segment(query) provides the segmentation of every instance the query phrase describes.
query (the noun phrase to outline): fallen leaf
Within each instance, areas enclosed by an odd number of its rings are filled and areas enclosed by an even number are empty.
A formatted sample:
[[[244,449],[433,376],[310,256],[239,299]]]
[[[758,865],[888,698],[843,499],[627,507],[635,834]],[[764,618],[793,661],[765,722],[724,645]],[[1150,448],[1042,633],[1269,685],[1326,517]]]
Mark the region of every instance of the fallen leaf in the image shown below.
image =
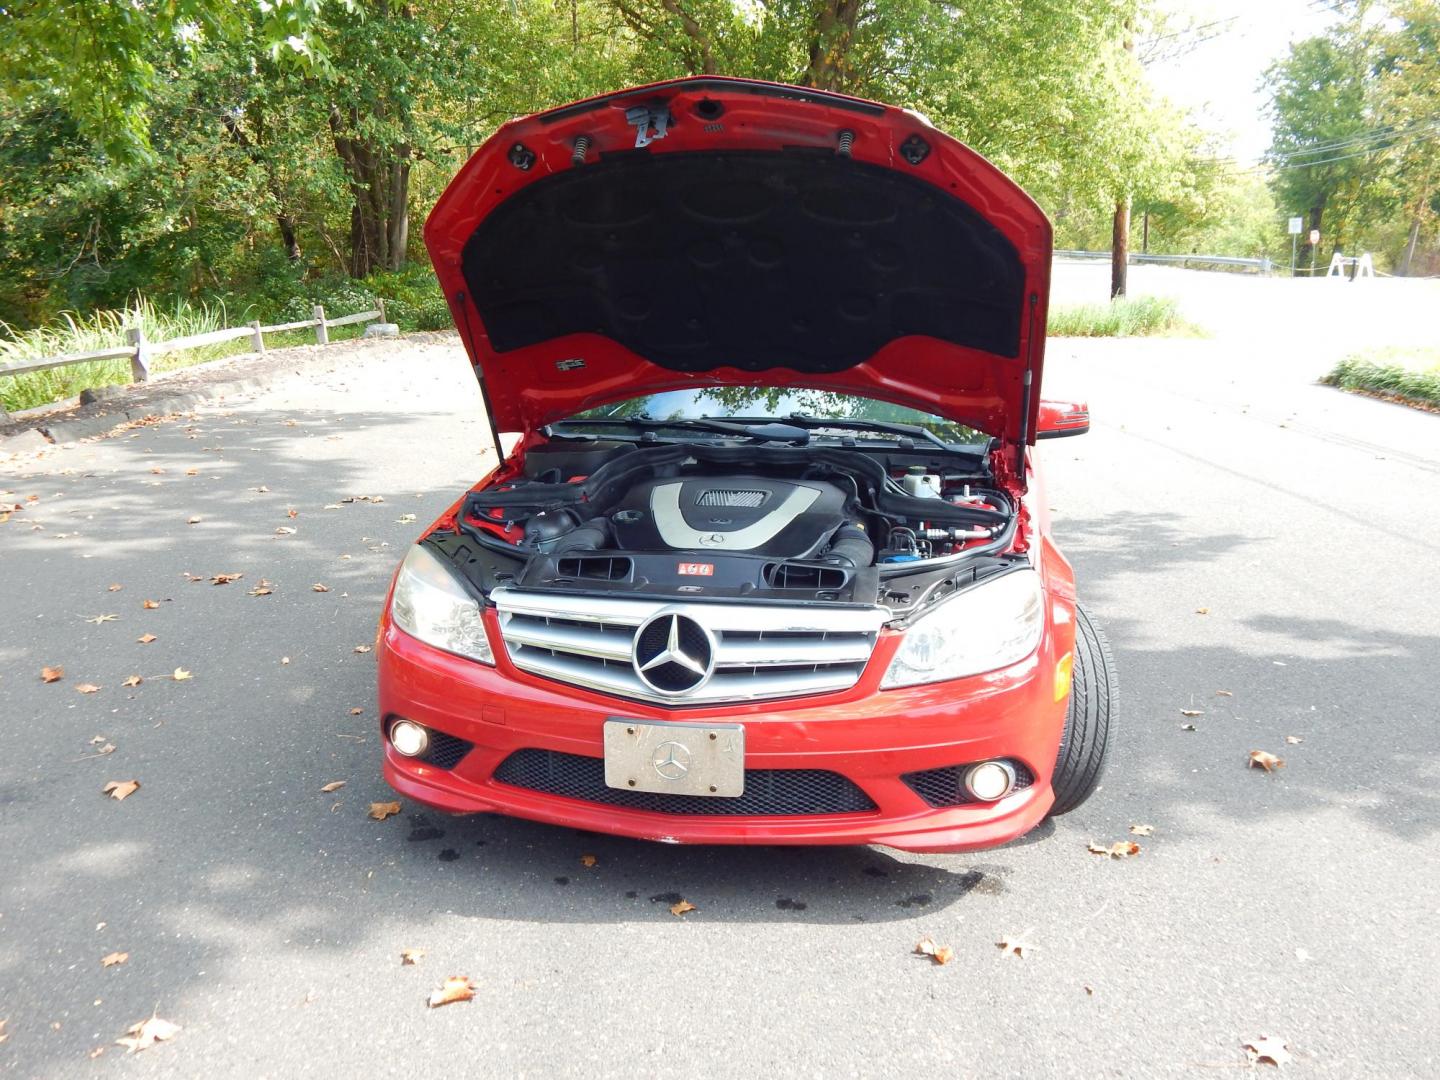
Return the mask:
[[[142,608],[149,610],[158,609],[160,605],[157,601],[147,599],[142,602]]]
[[[83,683],[76,686],[77,691],[83,694],[92,694],[97,692],[102,688],[96,685],[87,683]]]
[[[126,1036],[116,1040],[117,1045],[126,1046],[128,1053],[135,1053],[150,1048],[159,1042],[171,1040],[181,1030],[180,1026],[153,1014],[150,1018],[135,1024],[127,1030]]]
[[[104,623],[119,620],[118,614],[103,614],[88,618],[85,621],[98,625]]]
[[[1131,834],[1143,836],[1149,836],[1153,834],[1155,826],[1146,824],[1133,824],[1128,828]]]
[[[1249,756],[1248,763],[1251,768],[1259,767],[1268,773],[1285,766],[1285,762],[1276,756],[1262,750],[1251,750]]]
[[[929,956],[936,965],[941,966],[949,963],[953,958],[953,949],[949,946],[937,946],[931,937],[926,936],[917,943],[914,949],[915,954]]]
[[[159,475],[165,474],[166,470],[161,467],[152,467],[150,471],[152,474]]]
[[[48,667],[42,667],[41,675],[42,681],[48,684],[61,680],[64,676],[64,670],[62,666]]]
[[[402,966],[415,966],[425,956],[425,950],[421,949],[403,949],[400,954]]]
[[[183,681],[191,679],[193,677],[191,672],[178,666],[172,673],[171,678],[175,681]]]
[[[1011,955],[1022,959],[1034,949],[1033,945],[1023,939],[1023,935],[1019,936],[1005,935],[996,944],[1002,951],[1002,955]]]
[[[1179,728],[1183,731],[1187,731],[1192,732],[1197,731],[1197,726],[1191,723],[1181,724]]]
[[[368,653],[372,651],[372,646],[361,644],[363,645],[358,645],[353,648],[353,652],[360,654]]]
[[[282,666],[290,664],[290,659],[287,655],[286,657],[282,657],[280,662]]]
[[[400,518],[396,519],[396,523],[403,524],[413,523],[416,519],[416,514],[403,514]]]
[[[681,900],[670,906],[669,910],[673,916],[682,916],[688,912],[698,910],[696,906],[684,899]]]
[[[1181,709],[1180,711],[1181,715],[1189,717],[1195,717],[1203,715],[1203,711],[1194,709]]]
[[[1279,1067],[1289,1062],[1292,1058],[1284,1038],[1263,1035],[1257,1038],[1245,1041],[1242,1044],[1252,1064],[1262,1064],[1266,1063]]]
[[[341,780],[327,783],[320,788],[320,791],[324,793],[330,793],[340,789],[346,785],[346,781]]]
[[[107,742],[107,737],[103,735],[97,735],[90,740],[89,742],[91,746],[102,744]]]
[[[428,1007],[433,1008],[453,1003],[467,1001],[474,998],[475,992],[472,982],[468,977],[460,976],[451,976],[446,979],[442,987],[432,992],[428,999]]]
[[[296,534],[298,530],[296,528],[287,526],[281,526],[276,528],[275,533],[277,535],[292,535]]]
[[[293,508],[287,508],[287,516],[291,519],[295,519],[298,515],[298,511]]]
[[[322,509],[329,510],[338,510],[342,508],[340,504],[336,503],[329,504],[325,504]]]
[[[262,583],[254,587],[249,591],[248,595],[255,596],[264,596],[271,595],[273,590]]]
[[[316,583],[311,586],[313,592],[322,593],[330,591],[329,587],[320,583]]]
[[[114,744],[107,742],[97,750],[94,754],[88,755],[84,758],[77,760],[83,760],[90,758],[101,756],[107,756],[115,752],[117,748]]]
[[[1117,841],[1108,847],[1093,841],[1088,844],[1088,849],[1092,854],[1106,855],[1114,859],[1127,858],[1139,854],[1141,850],[1140,845],[1132,841]]]
[[[102,789],[102,794],[108,795],[116,801],[122,801],[139,789],[141,785],[138,780],[130,780],[126,781],[109,781]]]
[[[147,632],[136,639],[137,642],[143,644],[148,644],[158,639],[156,635]]]
[[[1300,745],[1303,741],[1303,737],[1288,735],[1285,738],[1285,742],[1290,745]]]
[[[349,714],[353,716],[357,716],[363,714],[363,709],[359,707],[354,707],[349,710]]]
[[[1218,690],[1214,692],[1217,696],[1234,697],[1233,692],[1228,690]]]
[[[124,585],[116,583],[118,584],[112,584],[108,586],[107,591],[113,593],[123,590]]]
[[[185,470],[185,475],[190,476],[195,476],[199,474],[199,469],[193,467]]]
[[[202,522],[202,518],[198,516],[192,516],[187,519],[187,524],[192,525]]]
[[[8,1022],[8,1018],[7,1020],[0,1020],[0,1044],[2,1044],[10,1037],[4,1030]]]
[[[592,868],[596,866],[598,861],[596,856],[592,854],[582,854],[580,861],[583,867]]]
[[[400,814],[402,804],[398,801],[390,802],[371,802],[367,816],[381,822],[390,816]]]
[[[128,960],[129,956],[128,952],[112,952],[101,959],[102,967],[106,968],[122,964]]]
[[[220,573],[211,576],[210,580],[212,585],[223,585],[231,583],[243,577],[243,573]]]

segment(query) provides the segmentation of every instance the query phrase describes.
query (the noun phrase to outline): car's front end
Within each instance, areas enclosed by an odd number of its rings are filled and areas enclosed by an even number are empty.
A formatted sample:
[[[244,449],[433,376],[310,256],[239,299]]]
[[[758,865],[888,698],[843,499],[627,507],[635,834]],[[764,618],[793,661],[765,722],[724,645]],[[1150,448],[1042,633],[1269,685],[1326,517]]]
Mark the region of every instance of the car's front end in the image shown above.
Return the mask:
[[[454,812],[494,812],[608,833],[683,843],[884,844],[913,851],[960,851],[1007,842],[1052,812],[1070,711],[1077,615],[1071,571],[1049,539],[1029,445],[1035,435],[1049,252],[1049,224],[1022,192],[973,153],[900,110],[782,87],[715,79],[682,81],[579,104],[508,125],[465,167],[427,223],[427,243],[479,376],[494,431],[516,433],[506,458],[429,529],[398,569],[378,636],[385,779],[405,796]]]

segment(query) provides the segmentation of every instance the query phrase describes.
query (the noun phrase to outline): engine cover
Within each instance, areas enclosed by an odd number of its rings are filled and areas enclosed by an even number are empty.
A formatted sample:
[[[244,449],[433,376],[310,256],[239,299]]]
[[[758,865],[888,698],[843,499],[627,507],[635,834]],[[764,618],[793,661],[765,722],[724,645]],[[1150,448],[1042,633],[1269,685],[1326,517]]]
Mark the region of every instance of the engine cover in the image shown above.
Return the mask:
[[[845,521],[845,493],[834,485],[817,481],[792,482],[749,476],[729,476],[720,478],[652,480],[637,484],[610,514],[619,551],[677,550],[682,551],[745,553],[779,559],[809,559],[820,553],[835,530]]]

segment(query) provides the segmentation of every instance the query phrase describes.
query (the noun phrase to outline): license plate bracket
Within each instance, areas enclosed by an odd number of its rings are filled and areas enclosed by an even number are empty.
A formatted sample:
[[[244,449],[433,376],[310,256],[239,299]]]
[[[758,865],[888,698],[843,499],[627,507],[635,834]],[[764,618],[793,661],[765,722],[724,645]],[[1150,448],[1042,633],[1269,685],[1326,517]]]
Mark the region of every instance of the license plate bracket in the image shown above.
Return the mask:
[[[656,723],[634,719],[616,718],[605,721],[603,730],[605,779],[607,786],[621,790],[713,797],[738,797],[744,794],[744,725],[673,722]]]

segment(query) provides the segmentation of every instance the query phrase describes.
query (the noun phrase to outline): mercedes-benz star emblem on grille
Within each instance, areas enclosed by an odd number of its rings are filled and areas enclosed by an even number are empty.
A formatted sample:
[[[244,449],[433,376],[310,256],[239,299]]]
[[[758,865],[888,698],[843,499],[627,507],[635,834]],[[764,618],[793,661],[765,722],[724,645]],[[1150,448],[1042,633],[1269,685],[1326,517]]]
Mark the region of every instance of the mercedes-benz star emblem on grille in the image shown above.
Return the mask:
[[[685,745],[672,741],[667,741],[656,748],[651,761],[652,767],[662,777],[669,780],[679,780],[688,774],[691,755]]]
[[[640,680],[656,692],[668,695],[681,695],[697,689],[707,681],[713,672],[715,661],[715,646],[713,638],[696,620],[681,614],[661,612],[642,624],[634,637],[632,663]]]

